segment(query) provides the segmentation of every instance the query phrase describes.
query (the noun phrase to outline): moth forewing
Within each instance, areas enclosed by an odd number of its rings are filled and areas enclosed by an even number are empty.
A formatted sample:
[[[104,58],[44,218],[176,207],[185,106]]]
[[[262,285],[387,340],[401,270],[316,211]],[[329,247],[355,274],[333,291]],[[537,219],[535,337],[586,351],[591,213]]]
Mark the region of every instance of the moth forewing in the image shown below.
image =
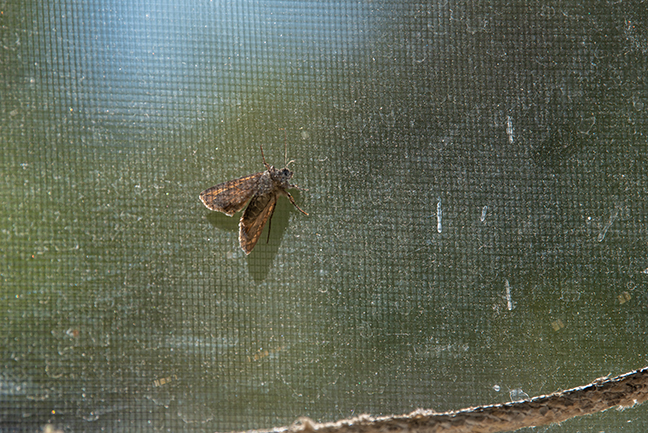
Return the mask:
[[[241,217],[239,225],[239,240],[241,247],[246,254],[249,254],[257,243],[264,228],[269,219],[271,219],[275,209],[277,198],[277,193],[270,192],[262,195],[255,195]]]
[[[246,176],[216,185],[203,191],[199,196],[204,205],[211,210],[222,212],[229,216],[233,216],[233,214],[243,209],[245,205],[256,192],[259,180],[264,173],[262,172]]]

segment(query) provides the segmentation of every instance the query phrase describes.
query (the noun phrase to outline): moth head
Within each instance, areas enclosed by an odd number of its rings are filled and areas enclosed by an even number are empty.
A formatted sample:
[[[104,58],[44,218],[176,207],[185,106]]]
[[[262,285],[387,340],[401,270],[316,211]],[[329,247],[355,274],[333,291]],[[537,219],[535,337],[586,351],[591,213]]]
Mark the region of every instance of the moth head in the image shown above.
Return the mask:
[[[278,170],[272,170],[271,173],[272,178],[277,182],[281,183],[279,184],[287,185],[292,177],[293,176],[293,172],[289,169],[286,166],[285,168]]]
[[[286,167],[287,168],[283,168],[280,172],[283,178],[289,179],[292,178],[293,174],[293,171],[292,171]]]

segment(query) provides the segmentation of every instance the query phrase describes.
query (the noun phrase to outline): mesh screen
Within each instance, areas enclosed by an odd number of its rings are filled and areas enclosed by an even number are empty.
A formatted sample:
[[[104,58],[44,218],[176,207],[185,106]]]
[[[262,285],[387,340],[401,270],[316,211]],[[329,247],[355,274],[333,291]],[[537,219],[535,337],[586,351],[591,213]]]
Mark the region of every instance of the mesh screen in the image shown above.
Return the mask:
[[[360,414],[404,413],[420,407],[448,410],[553,392],[646,366],[648,317],[647,125],[648,21],[643,2],[410,2],[166,1],[7,1],[0,4],[2,27],[0,137],[2,144],[0,190],[0,302],[3,319],[0,340],[0,414],[3,431],[229,431],[286,425],[303,415],[323,422]],[[308,191],[290,191],[307,217],[280,196],[272,221],[249,257],[239,247],[238,218],[207,210],[197,197],[204,188],[263,170],[260,145],[269,164],[285,167],[284,145],[296,183]],[[646,431],[648,416],[644,406],[621,412],[613,411],[544,428],[550,432]]]

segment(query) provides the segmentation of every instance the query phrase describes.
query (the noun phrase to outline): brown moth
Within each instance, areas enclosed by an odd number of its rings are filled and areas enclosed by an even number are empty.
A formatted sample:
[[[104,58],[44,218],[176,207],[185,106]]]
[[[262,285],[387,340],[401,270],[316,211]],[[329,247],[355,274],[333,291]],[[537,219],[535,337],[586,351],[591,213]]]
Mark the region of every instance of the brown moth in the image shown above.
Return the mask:
[[[289,170],[288,166],[292,161],[285,163],[284,169],[278,169],[267,164],[261,147],[261,153],[266,171],[246,176],[216,185],[201,192],[199,197],[205,206],[211,210],[222,212],[229,216],[243,209],[246,203],[250,202],[239,221],[239,238],[240,246],[246,254],[250,254],[257,242],[266,224],[272,217],[278,196],[285,195],[299,211],[308,216],[295,202],[292,195],[286,190],[290,188],[304,189],[289,183],[294,171]]]

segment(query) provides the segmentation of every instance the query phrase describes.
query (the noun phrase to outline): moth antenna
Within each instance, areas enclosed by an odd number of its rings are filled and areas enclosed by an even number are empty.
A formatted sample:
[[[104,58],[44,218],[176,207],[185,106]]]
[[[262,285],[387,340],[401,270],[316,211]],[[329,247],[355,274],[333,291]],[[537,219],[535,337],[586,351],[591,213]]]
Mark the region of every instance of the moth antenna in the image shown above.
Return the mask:
[[[287,168],[288,166],[288,165],[295,162],[295,160],[290,160],[286,165]]]
[[[286,168],[289,163],[286,163],[287,159],[287,133],[285,128],[281,128],[283,130],[284,130],[285,140],[285,144],[284,160],[285,166]]]
[[[260,147],[263,160],[263,163],[265,167],[269,170],[270,168],[268,164],[266,162],[263,150],[262,144],[261,143]]]

